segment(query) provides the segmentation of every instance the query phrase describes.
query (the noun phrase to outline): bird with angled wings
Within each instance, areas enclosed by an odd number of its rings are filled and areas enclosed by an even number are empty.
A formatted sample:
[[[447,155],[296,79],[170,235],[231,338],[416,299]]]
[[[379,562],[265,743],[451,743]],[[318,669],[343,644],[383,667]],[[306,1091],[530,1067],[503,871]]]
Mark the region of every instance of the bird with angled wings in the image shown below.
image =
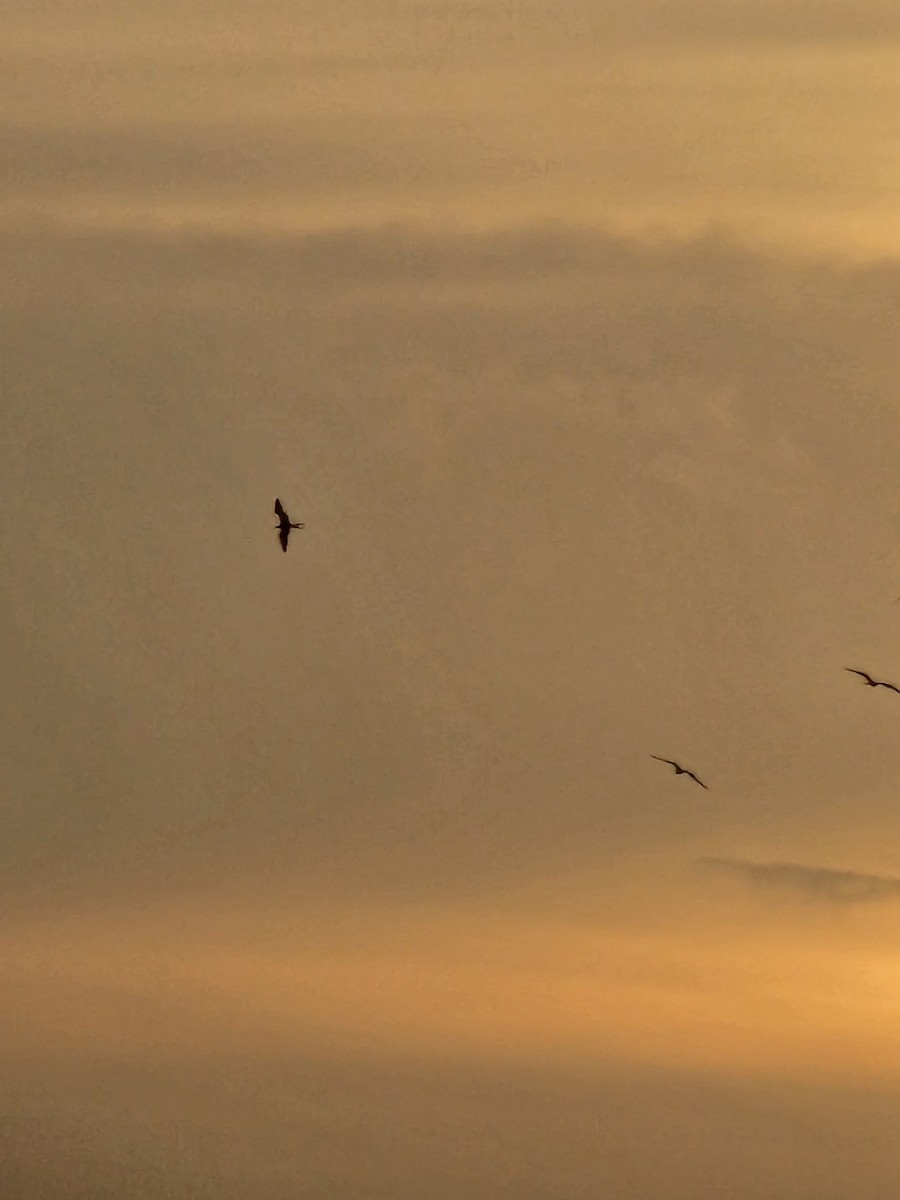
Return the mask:
[[[862,678],[868,687],[882,687],[891,690],[900,694],[900,688],[889,682],[876,680],[867,673],[867,672],[851,668],[844,668],[847,672],[856,674]]]
[[[286,553],[288,548],[288,543],[291,530],[305,528],[304,523],[292,523],[282,505],[279,498],[275,499],[274,512],[279,518],[279,524],[275,528],[279,533],[279,540],[283,551]]]
[[[673,760],[669,760],[652,754],[651,758],[669,765],[673,767],[676,775],[686,775],[692,779],[704,789],[708,790],[707,785],[692,771],[683,767]]]

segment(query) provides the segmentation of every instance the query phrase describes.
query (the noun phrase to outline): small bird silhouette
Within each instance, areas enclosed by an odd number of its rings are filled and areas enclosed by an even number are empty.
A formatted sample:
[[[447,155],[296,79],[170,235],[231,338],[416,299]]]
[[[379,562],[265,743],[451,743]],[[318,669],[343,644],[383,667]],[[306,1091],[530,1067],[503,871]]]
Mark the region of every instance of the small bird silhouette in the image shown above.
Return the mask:
[[[304,523],[292,523],[281,504],[280,499],[276,498],[274,508],[274,512],[279,518],[280,524],[275,527],[279,532],[279,538],[282,549],[286,554],[288,547],[288,541],[291,529],[301,529],[305,527]]]
[[[705,789],[708,790],[707,785],[700,780],[693,772],[681,766],[675,761],[666,759],[655,755],[651,755],[652,758],[672,766],[677,776],[683,774],[688,776]]]
[[[868,686],[875,687],[884,687],[900,694],[900,688],[890,682],[874,680],[867,672],[850,668],[845,668],[846,671],[856,674],[862,678]]]

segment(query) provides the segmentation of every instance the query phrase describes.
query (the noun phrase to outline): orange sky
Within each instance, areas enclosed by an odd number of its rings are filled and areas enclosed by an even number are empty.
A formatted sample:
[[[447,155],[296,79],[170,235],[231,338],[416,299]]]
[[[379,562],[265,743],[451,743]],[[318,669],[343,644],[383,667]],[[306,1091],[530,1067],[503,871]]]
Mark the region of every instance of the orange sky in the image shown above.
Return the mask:
[[[122,3],[72,1],[0,12],[0,293],[4,402],[0,444],[5,812],[2,855],[4,1072],[0,1190],[5,1200],[237,1200],[614,1195],[621,1200],[886,1200],[898,1187],[898,698],[844,671],[846,666],[900,682],[898,504],[896,114],[900,109],[900,9],[886,2],[536,3]],[[275,494],[305,527],[282,556],[272,528]],[[709,787],[675,776],[651,754],[683,760]]]

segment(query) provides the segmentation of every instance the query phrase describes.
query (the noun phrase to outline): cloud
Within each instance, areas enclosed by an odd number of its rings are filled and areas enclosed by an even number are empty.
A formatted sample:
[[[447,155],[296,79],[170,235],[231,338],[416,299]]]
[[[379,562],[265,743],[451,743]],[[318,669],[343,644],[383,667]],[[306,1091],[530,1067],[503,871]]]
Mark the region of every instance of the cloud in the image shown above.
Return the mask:
[[[782,43],[852,41],[900,36],[896,6],[888,0],[821,0],[812,13],[803,0],[730,0],[726,6],[707,0],[687,0],[676,9],[662,0],[613,0],[599,8],[588,0],[562,0],[551,14],[539,0],[522,0],[510,10],[474,0],[444,0],[424,6],[419,0],[372,0],[361,17],[359,8],[348,4],[309,4],[307,25],[324,48],[315,56],[306,53],[304,40],[296,47],[287,35],[297,32],[277,0],[254,4],[241,0],[230,7],[228,27],[214,25],[219,10],[205,1],[192,4],[184,34],[179,37],[165,18],[167,5],[134,6],[126,31],[115,23],[122,6],[106,1],[89,5],[67,5],[59,20],[68,38],[77,27],[72,11],[114,47],[140,45],[141,33],[174,55],[186,42],[200,50],[225,46],[234,53],[261,46],[271,53],[285,50],[285,42],[298,59],[318,61],[334,43],[355,48],[364,37],[380,57],[391,58],[390,49],[397,43],[420,54],[442,38],[454,54],[472,60],[488,50],[510,49],[523,43],[533,48],[591,33],[605,36],[616,44],[689,43],[763,39]],[[36,36],[27,21],[31,10],[23,0],[14,0],[4,17],[12,29]],[[603,41],[591,48],[602,53]],[[211,26],[216,40],[208,39]]]
[[[814,21],[797,5],[588,5],[581,0],[560,10],[543,5],[411,4],[404,22],[395,4],[339,16],[328,6],[305,17],[302,39],[275,9],[264,15],[238,3],[224,24],[201,10],[187,26],[161,20],[158,9],[124,28],[113,12],[92,12],[95,28],[44,31],[29,49],[15,23],[4,40],[21,48],[2,62],[12,95],[0,134],[0,203],[30,205],[58,214],[128,214],[136,210],[175,223],[189,214],[252,221],[266,212],[321,225],[402,214],[461,216],[473,222],[544,215],[617,220],[628,226],[668,221],[692,229],[721,214],[762,236],[865,249],[896,242],[890,202],[891,121],[897,73],[891,55],[898,19],[892,6],[818,5]],[[864,44],[878,37],[877,53]]]
[[[892,1036],[890,932],[874,959],[856,944],[773,947],[710,942],[708,924],[693,921],[672,939],[659,926],[633,937],[592,924],[569,926],[532,910],[505,917],[493,906],[456,915],[444,895],[435,906],[376,912],[368,906],[311,909],[270,896],[266,910],[248,909],[229,887],[206,911],[172,901],[144,911],[114,909],[5,928],[0,943],[5,966],[0,1019],[17,1034],[0,1044],[0,1069],[8,1083],[0,1100],[0,1151],[5,1166],[3,1199],[181,1196],[286,1200],[302,1177],[306,1194],[321,1200],[342,1196],[419,1197],[423,1172],[434,1174],[438,1200],[597,1195],[598,1177],[606,1194],[630,1198],[730,1197],[844,1195],[876,1200],[896,1178],[897,1053]]]
[[[900,36],[900,24],[895,7],[887,0],[873,0],[857,5],[850,0],[823,0],[811,15],[809,7],[796,0],[782,5],[775,0],[739,0],[724,5],[704,0],[694,0],[675,9],[663,0],[644,0],[634,5],[618,0],[596,12],[583,0],[570,0],[571,10],[583,13],[596,29],[631,43],[642,45],[692,43],[766,42],[785,45],[867,41]]]
[[[660,810],[638,757],[676,729],[716,778],[752,780],[763,753],[786,761],[854,738],[871,773],[893,771],[877,719],[847,732],[846,710],[809,704],[824,650],[855,600],[870,606],[876,550],[893,542],[896,516],[887,500],[894,471],[897,264],[854,270],[763,256],[720,237],[652,242],[566,224],[479,231],[401,226],[287,234],[155,233],[9,223],[1,234],[0,343],[8,386],[0,535],[16,567],[3,616],[20,656],[5,735],[17,791],[1,854],[4,887],[152,886],[282,871],[339,888],[473,889],[598,861],[711,819],[688,805]],[[271,558],[273,486],[308,525],[301,555]],[[727,826],[736,809],[724,803],[715,818]]]
[[[333,1200],[350,1194],[404,1200],[420,1196],[423,1176],[434,1177],[428,1194],[438,1200],[490,1200],[507,1195],[545,1200],[559,1194],[594,1196],[598,1186],[619,1197],[712,1200],[724,1185],[732,1200],[755,1200],[763,1187],[772,1196],[839,1195],[849,1189],[858,1200],[880,1200],[897,1177],[889,1117],[896,1115],[897,1092],[824,1083],[805,1092],[792,1081],[770,1084],[704,1072],[624,1069],[616,1064],[568,1069],[547,1061],[537,1068],[510,1062],[472,1062],[450,1056],[359,1055],[355,1061],[278,1045],[267,1055],[240,1043],[227,1055],[211,1053],[201,1039],[199,1051],[179,1062],[164,1054],[137,1063],[103,1047],[89,1059],[71,1054],[8,1062],[11,1082],[0,1107],[0,1151],[5,1152],[4,1197],[10,1200],[116,1200],[169,1194],[207,1200],[282,1200],[296,1194],[298,1178],[310,1200]],[[707,1190],[697,1180],[716,1179]]]
[[[699,865],[705,869],[738,877],[756,887],[781,889],[800,893],[816,899],[846,905],[890,900],[900,897],[900,879],[851,871],[809,866],[792,863],[762,863],[730,858],[707,857],[699,860]]]
[[[359,114],[351,121],[308,116],[299,130],[243,122],[171,125],[135,123],[122,128],[0,125],[0,199],[9,204],[48,201],[63,195],[70,197],[116,196],[120,202],[151,195],[161,198],[267,196],[272,199],[289,194],[294,200],[353,193],[365,188],[399,193],[412,186],[445,193],[463,186],[488,185],[536,177],[539,169],[525,157],[471,144],[449,120],[414,121],[406,118],[370,117]]]

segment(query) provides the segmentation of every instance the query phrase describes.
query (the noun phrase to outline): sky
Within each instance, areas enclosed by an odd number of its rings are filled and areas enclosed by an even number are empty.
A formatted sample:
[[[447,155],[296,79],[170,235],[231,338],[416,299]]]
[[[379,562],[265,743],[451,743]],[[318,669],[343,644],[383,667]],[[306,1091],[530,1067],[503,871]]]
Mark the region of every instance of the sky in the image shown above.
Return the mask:
[[[844,671],[851,666],[900,683],[900,404],[898,400],[900,11],[893,0],[611,0],[596,2],[178,0],[10,0],[0,12],[0,452],[2,837],[0,1189],[7,1200],[576,1200],[893,1200],[899,1189],[900,697]],[[273,527],[275,495],[304,527],[282,555]],[[707,790],[650,756],[684,762]]]

